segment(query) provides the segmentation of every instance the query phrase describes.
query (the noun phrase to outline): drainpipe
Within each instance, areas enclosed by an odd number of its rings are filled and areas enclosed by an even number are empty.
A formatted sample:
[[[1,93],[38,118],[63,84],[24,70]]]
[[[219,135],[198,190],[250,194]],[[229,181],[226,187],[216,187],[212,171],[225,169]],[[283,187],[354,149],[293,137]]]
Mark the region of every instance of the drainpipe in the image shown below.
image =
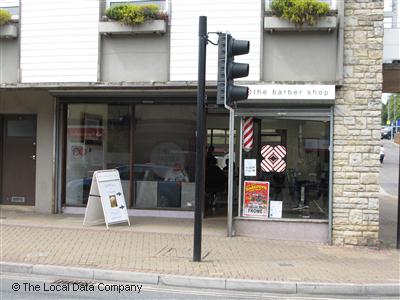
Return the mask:
[[[329,226],[328,238],[329,244],[332,245],[333,243],[333,189],[333,134],[334,118],[333,116],[334,112],[334,108],[332,105],[330,115],[330,135],[329,156],[329,207],[328,228]]]

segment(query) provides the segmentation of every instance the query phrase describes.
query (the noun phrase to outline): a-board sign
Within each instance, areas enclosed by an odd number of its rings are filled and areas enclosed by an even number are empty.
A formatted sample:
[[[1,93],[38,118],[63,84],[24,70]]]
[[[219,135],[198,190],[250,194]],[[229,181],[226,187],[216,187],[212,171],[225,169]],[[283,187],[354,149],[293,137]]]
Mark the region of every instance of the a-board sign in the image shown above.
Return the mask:
[[[268,218],[269,193],[270,183],[261,181],[244,181],[244,191],[243,212],[243,216],[257,217],[262,218]]]
[[[118,170],[112,169],[114,170],[100,170],[94,172],[87,205],[85,213],[84,224],[94,224],[105,223],[108,229],[108,224],[113,224],[126,222],[130,225],[129,219],[122,187]]]

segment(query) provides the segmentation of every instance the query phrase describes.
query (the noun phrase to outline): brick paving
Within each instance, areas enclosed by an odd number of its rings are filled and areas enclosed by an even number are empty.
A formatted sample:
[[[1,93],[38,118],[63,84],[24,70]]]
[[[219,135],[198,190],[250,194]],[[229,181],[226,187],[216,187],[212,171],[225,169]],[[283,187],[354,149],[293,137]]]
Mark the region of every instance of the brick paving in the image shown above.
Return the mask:
[[[400,281],[400,262],[399,251],[392,249],[364,248],[350,248],[303,242],[262,240],[243,237],[228,238],[218,234],[207,234],[203,236],[202,263],[191,262],[192,254],[193,237],[187,230],[180,233],[135,231],[138,226],[112,226],[107,231],[104,226],[84,227],[80,225],[68,226],[57,221],[54,216],[33,215],[32,218],[19,219],[12,218],[1,219],[0,261],[37,264],[81,267],[156,273],[182,275],[228,278],[283,281],[341,283],[396,283]],[[169,224],[158,223],[160,231]],[[80,216],[71,219],[80,220]]]

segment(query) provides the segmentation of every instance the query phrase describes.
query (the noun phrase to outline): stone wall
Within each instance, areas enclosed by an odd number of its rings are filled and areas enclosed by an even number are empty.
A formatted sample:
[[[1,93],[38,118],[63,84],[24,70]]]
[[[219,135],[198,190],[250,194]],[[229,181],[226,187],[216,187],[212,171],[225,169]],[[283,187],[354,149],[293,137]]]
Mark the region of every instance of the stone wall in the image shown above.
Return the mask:
[[[344,4],[345,14],[344,39],[344,78],[343,85],[337,89],[334,118],[333,189],[333,243],[339,245],[374,245],[378,244],[379,218],[379,173],[380,167],[379,158],[381,111],[383,32],[383,0],[345,0]]]

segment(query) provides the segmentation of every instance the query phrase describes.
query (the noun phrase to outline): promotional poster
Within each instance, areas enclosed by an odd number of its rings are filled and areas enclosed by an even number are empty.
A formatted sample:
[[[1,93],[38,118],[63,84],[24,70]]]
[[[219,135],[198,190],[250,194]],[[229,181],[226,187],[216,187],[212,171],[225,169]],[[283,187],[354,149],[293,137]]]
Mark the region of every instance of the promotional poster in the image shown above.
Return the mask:
[[[261,181],[244,181],[244,192],[243,211],[243,215],[246,216],[268,218],[269,193],[270,183]]]

